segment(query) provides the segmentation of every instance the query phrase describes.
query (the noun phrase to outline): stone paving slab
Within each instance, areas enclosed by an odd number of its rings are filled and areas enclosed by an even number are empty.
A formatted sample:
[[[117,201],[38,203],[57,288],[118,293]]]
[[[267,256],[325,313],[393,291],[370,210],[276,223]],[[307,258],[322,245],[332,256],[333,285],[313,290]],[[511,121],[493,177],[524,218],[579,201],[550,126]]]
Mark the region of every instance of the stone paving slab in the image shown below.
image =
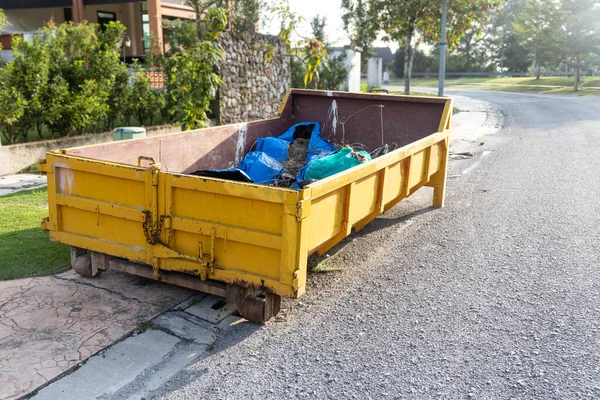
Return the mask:
[[[124,386],[136,379],[142,372],[158,363],[173,350],[180,340],[176,337],[158,330],[151,330],[116,344],[99,357],[93,357],[81,368],[53,384],[46,387],[39,391],[33,398],[37,400],[54,400],[59,399],[66,400],[93,399],[103,395],[109,395],[114,393]]]
[[[29,393],[103,349],[133,330],[138,322],[147,320],[194,295],[194,291],[162,283],[109,271],[94,279],[84,278],[71,271],[52,277],[30,278],[0,282],[0,399],[14,399]]]
[[[201,322],[197,323],[192,322],[189,318],[184,318],[173,311],[159,316],[153,320],[154,324],[168,331],[181,338],[194,341],[199,344],[210,345],[216,340],[216,329],[212,328],[203,327]]]
[[[221,297],[209,295],[197,303],[192,305],[185,310],[188,313],[212,323],[217,324],[230,315],[237,311],[236,304],[234,303],[228,303]]]
[[[0,176],[0,196],[11,194],[20,191],[42,187],[47,185],[46,177],[42,175],[32,174],[18,174],[14,175]]]

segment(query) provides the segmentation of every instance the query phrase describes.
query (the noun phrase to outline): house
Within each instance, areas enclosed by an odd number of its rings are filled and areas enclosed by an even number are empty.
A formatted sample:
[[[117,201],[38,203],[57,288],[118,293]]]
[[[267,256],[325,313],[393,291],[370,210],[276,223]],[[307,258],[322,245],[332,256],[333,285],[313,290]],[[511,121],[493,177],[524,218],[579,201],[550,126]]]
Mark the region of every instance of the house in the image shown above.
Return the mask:
[[[361,69],[361,57],[362,49],[354,46],[347,46],[341,47],[333,47],[329,49],[328,56],[336,57],[342,54],[346,54],[345,66],[348,71],[348,76],[344,84],[340,89],[344,91],[356,92],[360,91]]]
[[[373,54],[374,53],[373,57],[376,58],[382,58],[383,70],[387,70],[389,65],[394,59],[394,55],[391,50],[390,47],[374,47],[372,50]]]
[[[8,60],[12,58],[11,42],[13,35],[23,35],[25,39],[41,28],[52,19],[57,23],[62,23],[67,21],[80,22],[84,20],[102,25],[112,21],[120,21],[127,29],[127,37],[123,51],[123,56],[129,58],[143,56],[151,47],[151,37],[157,41],[153,51],[164,52],[163,30],[162,23],[163,19],[195,19],[195,13],[192,8],[183,4],[185,0],[23,0],[1,0],[0,6],[4,11],[10,25],[4,28],[1,33],[0,40],[3,50],[2,58]]]

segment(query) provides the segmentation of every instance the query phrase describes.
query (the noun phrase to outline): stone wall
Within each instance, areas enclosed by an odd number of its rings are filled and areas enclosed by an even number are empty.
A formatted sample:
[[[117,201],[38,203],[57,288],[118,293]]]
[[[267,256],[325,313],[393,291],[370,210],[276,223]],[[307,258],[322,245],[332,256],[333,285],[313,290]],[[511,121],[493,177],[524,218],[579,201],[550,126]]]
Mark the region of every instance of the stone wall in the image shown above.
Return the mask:
[[[41,141],[11,145],[0,146],[0,176],[16,173],[25,168],[35,163],[40,159],[45,157],[46,152],[53,150],[111,142],[113,141],[113,132],[105,132],[107,133],[89,134],[80,136],[68,137],[58,139]],[[162,126],[146,127],[148,137],[163,135],[171,133],[181,132],[181,126],[161,125]]]
[[[221,44],[224,48],[226,53],[225,60],[222,64],[220,72],[224,85],[221,89],[221,123],[228,124],[275,117],[287,90],[291,87],[291,73],[288,52],[284,42],[279,38],[274,36],[255,33],[243,33],[233,34],[226,31],[221,37]],[[265,47],[271,44],[274,48],[274,57],[267,63],[265,59]]]

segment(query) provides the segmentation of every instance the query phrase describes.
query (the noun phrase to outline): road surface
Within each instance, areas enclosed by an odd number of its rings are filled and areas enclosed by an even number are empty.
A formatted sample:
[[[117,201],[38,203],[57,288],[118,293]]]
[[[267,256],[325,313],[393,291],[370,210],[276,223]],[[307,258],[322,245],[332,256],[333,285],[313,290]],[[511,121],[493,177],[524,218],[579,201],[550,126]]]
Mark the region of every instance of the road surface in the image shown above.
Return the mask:
[[[494,92],[447,90],[448,95],[459,94],[490,101],[504,110],[504,127],[475,149],[473,159],[451,161],[445,209],[430,209],[430,192],[411,197],[346,242],[346,247],[331,256],[327,266],[341,271],[311,275],[307,295],[299,300],[284,303],[289,321],[272,323],[260,329],[248,324],[227,333],[208,357],[191,365],[147,398],[182,399],[346,398],[549,399],[600,398],[600,97],[574,97]]]

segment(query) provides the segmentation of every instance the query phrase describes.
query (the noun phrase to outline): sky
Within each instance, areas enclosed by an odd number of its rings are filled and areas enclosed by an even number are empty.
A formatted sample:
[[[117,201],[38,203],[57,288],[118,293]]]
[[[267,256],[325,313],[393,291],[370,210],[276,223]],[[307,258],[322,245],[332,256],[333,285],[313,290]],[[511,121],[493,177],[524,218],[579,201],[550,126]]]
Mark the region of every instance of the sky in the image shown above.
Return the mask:
[[[324,16],[328,19],[325,32],[328,42],[335,46],[341,46],[351,44],[347,34],[343,27],[342,17],[341,0],[288,0],[292,11],[303,16],[304,20],[299,28],[297,28],[297,34],[304,36],[311,36],[310,20],[316,15]],[[261,27],[261,31],[275,35],[279,34],[279,24],[276,20],[266,23]],[[381,46],[384,47],[389,45],[394,52],[398,45],[394,43],[386,43],[378,40],[373,45],[377,47]]]

